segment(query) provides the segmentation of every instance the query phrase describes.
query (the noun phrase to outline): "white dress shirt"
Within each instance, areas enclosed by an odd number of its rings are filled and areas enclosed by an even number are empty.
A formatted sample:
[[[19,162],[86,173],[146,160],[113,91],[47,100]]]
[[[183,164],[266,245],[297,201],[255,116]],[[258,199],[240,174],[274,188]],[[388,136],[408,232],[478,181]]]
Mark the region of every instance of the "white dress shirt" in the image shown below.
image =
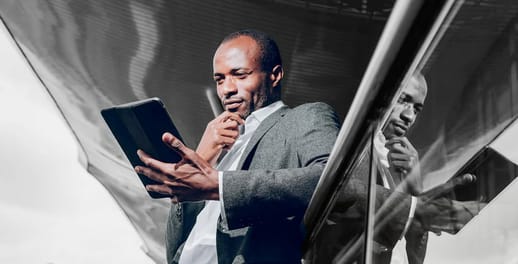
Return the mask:
[[[406,252],[406,240],[404,237],[410,225],[414,215],[417,201],[416,197],[412,196],[411,207],[409,213],[409,217],[402,234],[400,240],[396,244],[392,251],[391,264],[408,264],[408,260]],[[374,148],[379,162],[383,167],[388,168],[390,167],[387,156],[389,151],[385,146],[387,140],[380,130],[374,139]],[[392,176],[386,174],[382,172],[381,177],[384,187],[390,189],[394,188],[393,184],[393,180],[388,178]]]
[[[285,105],[282,101],[277,101],[250,114],[245,120],[244,131],[238,138],[230,150],[217,166],[219,181],[219,201],[206,201],[205,206],[198,215],[194,226],[190,233],[181,253],[179,263],[182,264],[189,264],[193,263],[202,264],[210,264],[217,263],[216,237],[218,217],[221,215],[223,224],[225,227],[227,222],[223,202],[223,192],[222,177],[224,177],[223,171],[232,171],[236,170],[242,155],[250,139],[262,121]]]

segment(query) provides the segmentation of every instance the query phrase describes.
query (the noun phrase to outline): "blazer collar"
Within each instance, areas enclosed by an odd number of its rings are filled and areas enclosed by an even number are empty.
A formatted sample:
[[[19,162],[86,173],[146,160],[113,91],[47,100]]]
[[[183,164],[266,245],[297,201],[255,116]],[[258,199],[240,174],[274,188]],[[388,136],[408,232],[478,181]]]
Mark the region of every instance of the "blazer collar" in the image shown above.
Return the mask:
[[[252,136],[245,149],[238,164],[237,168],[241,169],[251,152],[253,150],[260,140],[280,119],[282,117],[286,114],[289,108],[285,105],[270,115],[265,119],[261,123],[255,132]]]

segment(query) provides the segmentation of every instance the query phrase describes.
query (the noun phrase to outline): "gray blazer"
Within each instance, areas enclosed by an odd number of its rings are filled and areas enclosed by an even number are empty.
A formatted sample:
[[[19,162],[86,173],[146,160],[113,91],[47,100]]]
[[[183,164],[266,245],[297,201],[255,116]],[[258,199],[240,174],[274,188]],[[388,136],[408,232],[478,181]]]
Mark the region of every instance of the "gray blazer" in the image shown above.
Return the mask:
[[[323,103],[310,103],[291,109],[284,107],[267,117],[260,125],[250,140],[240,161],[237,171],[224,171],[223,176],[223,199],[229,230],[225,229],[219,220],[217,236],[218,263],[300,263],[302,255],[301,246],[304,235],[302,224],[303,215],[337,137],[339,126],[338,118],[331,107]],[[204,202],[172,204],[167,225],[166,241],[168,262],[175,263],[179,258],[183,244],[186,240],[194,224],[197,215],[204,206]]]

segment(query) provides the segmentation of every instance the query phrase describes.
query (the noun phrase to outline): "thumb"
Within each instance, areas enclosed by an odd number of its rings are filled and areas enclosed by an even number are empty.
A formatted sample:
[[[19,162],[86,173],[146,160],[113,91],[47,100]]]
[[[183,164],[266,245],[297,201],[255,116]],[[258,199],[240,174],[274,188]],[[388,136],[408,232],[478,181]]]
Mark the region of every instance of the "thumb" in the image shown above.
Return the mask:
[[[170,133],[169,132],[165,132],[162,136],[162,141],[171,148],[179,153],[183,158],[185,155],[186,149],[187,147],[177,138]]]
[[[167,131],[162,137],[163,142],[167,144],[171,148],[176,151],[181,155],[183,163],[191,163],[193,164],[206,173],[210,171],[212,168],[204,159],[199,156],[196,152],[189,148],[177,138]]]

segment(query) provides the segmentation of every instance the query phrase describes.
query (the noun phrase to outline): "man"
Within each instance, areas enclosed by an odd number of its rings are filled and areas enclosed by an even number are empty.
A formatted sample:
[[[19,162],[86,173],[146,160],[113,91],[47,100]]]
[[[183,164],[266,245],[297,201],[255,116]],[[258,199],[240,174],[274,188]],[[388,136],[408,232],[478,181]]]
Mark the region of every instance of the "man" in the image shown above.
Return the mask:
[[[419,160],[417,152],[405,136],[414,123],[418,114],[422,110],[427,91],[426,83],[422,74],[415,74],[403,90],[392,110],[387,121],[381,131],[378,131],[374,140],[374,149],[378,172],[378,185],[377,196],[378,204],[385,204],[390,196],[398,197],[394,200],[402,200],[402,206],[408,206],[397,218],[398,220],[387,225],[383,234],[375,238],[374,252],[373,259],[375,263],[389,263],[393,258],[396,262],[407,255],[398,241],[396,249],[397,254],[392,258],[392,249],[403,233],[411,223],[408,217],[413,203],[408,201],[409,196],[402,193],[417,195],[423,189],[418,167]],[[348,248],[352,252],[357,251],[364,238],[361,235],[365,228],[365,214],[367,201],[358,194],[354,200],[350,193],[363,191],[367,193],[366,183],[369,174],[367,170],[370,166],[369,151],[361,160],[360,164],[353,174],[352,178],[342,191],[340,197],[323,230],[323,239],[320,243],[330,242],[330,246],[319,249],[317,262],[329,263],[337,260],[337,251],[346,252]],[[357,255],[354,257],[350,256],[360,263],[361,256]],[[410,256],[414,257],[416,251],[412,247]],[[421,234],[426,232],[412,232],[412,235],[417,233]],[[344,257],[350,261],[349,257]],[[356,252],[352,255],[360,253]]]
[[[274,41],[263,33],[251,30],[245,30],[230,34],[220,44],[214,56],[213,67],[217,91],[226,111],[209,123],[196,152],[186,147],[169,133],[164,134],[163,141],[181,154],[184,159],[177,164],[168,164],[154,159],[141,151],[137,152],[146,167],[135,167],[136,171],[162,183],[147,188],[170,196],[173,202],[168,221],[166,240],[168,263],[297,263],[301,263],[301,243],[304,236],[301,230],[302,217],[321,174],[336,138],[339,127],[336,115],[329,106],[321,103],[305,104],[291,110],[281,102],[281,82],[284,73],[278,48]],[[224,148],[230,150],[215,170],[213,166]]]
[[[395,188],[394,185],[398,185],[398,189],[416,196],[421,193],[423,188],[419,167],[419,158],[416,150],[406,137],[407,132],[411,128],[420,112],[422,111],[427,92],[427,85],[423,75],[417,72],[410,80],[408,85],[404,88],[393,109],[382,131],[376,137],[374,142],[380,163],[384,167],[389,169],[389,173],[382,176],[392,176],[387,179],[383,177],[383,186]]]
[[[378,161],[378,167],[381,183],[384,187],[411,194],[417,196],[422,192],[423,188],[419,165],[419,158],[416,150],[406,137],[407,132],[411,128],[420,112],[422,111],[427,93],[427,84],[423,74],[417,73],[412,76],[409,82],[403,89],[400,96],[395,104],[383,129],[376,136],[374,142],[374,147]],[[393,250],[377,256],[378,262],[403,263],[422,263],[425,255],[427,238],[427,231],[422,231],[414,230],[411,232],[407,232]]]
[[[454,233],[473,216],[473,210],[466,210],[465,204],[434,195],[440,192],[430,192],[431,195],[422,193],[422,183],[419,167],[419,158],[416,150],[405,136],[414,123],[423,106],[427,91],[425,78],[419,73],[414,75],[402,92],[382,130],[378,132],[374,140],[374,156],[377,165],[378,179],[376,189],[374,235],[372,257],[373,263],[423,263],[426,247],[428,231]],[[313,263],[360,263],[362,258],[367,206],[368,178],[370,166],[370,151],[366,151],[360,160],[349,181],[342,189],[334,207],[321,231],[317,249],[312,255]],[[468,177],[467,181],[473,178]]]

